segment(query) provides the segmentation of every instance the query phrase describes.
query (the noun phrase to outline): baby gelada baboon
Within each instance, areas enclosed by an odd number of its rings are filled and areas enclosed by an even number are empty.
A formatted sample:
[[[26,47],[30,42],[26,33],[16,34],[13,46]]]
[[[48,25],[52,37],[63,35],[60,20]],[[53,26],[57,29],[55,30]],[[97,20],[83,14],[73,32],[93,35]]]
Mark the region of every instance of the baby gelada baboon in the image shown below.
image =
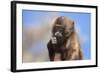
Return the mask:
[[[74,21],[73,21],[67,17],[63,16],[59,16],[61,17],[58,17],[55,21],[53,25],[52,32],[52,37],[49,41],[47,45],[49,54],[50,61],[54,61],[59,60],[59,61],[68,60],[79,60],[83,59],[82,52],[80,47],[80,43],[78,38],[76,32],[75,33]]]

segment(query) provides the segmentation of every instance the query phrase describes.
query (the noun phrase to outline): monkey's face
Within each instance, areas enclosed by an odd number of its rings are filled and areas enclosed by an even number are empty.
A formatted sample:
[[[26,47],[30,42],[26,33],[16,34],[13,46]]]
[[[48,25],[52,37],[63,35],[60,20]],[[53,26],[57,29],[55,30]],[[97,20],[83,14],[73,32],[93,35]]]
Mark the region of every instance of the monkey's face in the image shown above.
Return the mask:
[[[53,37],[52,38],[53,44],[59,44],[59,45],[64,43],[65,40],[69,37],[70,37],[70,36],[74,30],[74,22],[71,20],[67,18],[62,16],[63,17],[58,17],[55,22],[53,29],[53,33],[52,31]]]
[[[65,27],[60,25],[56,25],[56,27],[55,25],[53,29],[52,42],[53,44],[57,44],[60,45],[64,43],[65,38],[64,33],[65,35]]]

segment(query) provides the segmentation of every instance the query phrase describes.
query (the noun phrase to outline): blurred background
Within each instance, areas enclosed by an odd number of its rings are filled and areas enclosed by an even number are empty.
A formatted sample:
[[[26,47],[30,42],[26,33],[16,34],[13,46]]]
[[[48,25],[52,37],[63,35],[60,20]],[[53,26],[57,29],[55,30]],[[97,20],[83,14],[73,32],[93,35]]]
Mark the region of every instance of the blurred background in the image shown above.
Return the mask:
[[[90,59],[91,59],[91,22],[90,24],[91,20],[91,15],[90,13],[86,13],[70,12],[57,12],[51,11],[53,12],[45,11],[41,11],[27,10],[23,10],[22,13],[22,23],[23,27],[22,31],[23,29],[22,38],[22,60],[24,63],[31,62],[42,62],[49,61],[49,59],[47,47],[47,43],[50,39],[51,38],[51,34],[52,26],[55,20],[58,16],[64,16],[68,17],[74,21],[75,23],[75,27],[78,34],[80,38],[79,37],[81,45],[81,46],[83,53],[84,58],[85,60]]]

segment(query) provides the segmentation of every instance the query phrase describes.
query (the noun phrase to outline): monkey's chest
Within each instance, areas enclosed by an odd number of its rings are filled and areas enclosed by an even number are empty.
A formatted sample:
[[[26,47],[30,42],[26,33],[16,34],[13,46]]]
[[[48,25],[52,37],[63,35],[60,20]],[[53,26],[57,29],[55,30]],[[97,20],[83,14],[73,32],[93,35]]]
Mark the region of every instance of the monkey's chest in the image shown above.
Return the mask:
[[[66,50],[67,49],[63,47],[58,45],[53,45],[53,48],[51,49],[53,49],[55,53],[64,53]]]
[[[63,52],[67,49],[64,47],[64,42],[61,42],[63,41],[59,39],[58,41],[55,37],[51,42],[52,42],[51,46],[52,44],[52,50],[53,48],[54,52],[59,53]]]
[[[55,52],[54,61],[61,61],[61,54],[60,53],[56,53]]]

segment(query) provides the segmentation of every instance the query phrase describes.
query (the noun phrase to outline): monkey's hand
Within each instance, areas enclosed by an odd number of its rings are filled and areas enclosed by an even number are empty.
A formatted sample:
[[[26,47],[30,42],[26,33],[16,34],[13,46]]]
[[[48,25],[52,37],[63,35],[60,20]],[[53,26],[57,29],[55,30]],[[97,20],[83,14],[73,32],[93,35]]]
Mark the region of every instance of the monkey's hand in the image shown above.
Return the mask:
[[[52,37],[51,40],[52,45],[53,44],[57,44],[57,41],[56,37]]]

